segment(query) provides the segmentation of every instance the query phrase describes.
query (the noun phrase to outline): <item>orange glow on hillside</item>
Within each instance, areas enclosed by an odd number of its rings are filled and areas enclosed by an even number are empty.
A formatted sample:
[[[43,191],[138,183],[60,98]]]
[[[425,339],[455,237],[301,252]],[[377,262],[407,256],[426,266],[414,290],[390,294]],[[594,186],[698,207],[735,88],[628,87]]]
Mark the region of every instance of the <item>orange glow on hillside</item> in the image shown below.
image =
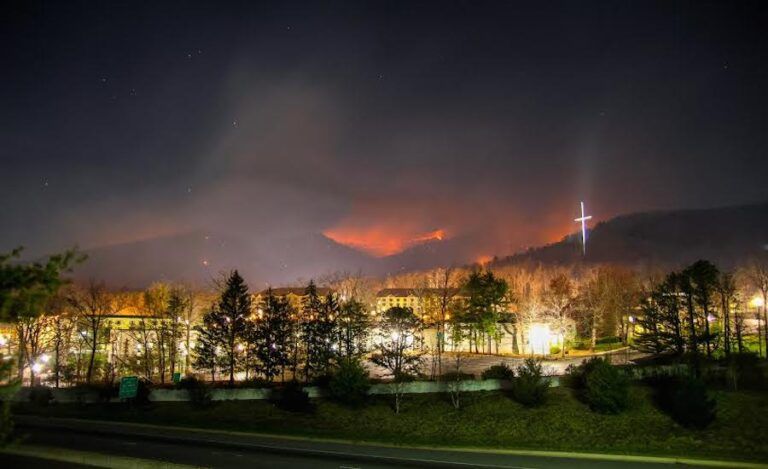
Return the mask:
[[[452,252],[462,262],[488,263],[495,256],[504,257],[530,248],[560,241],[567,235],[577,233],[580,228],[573,220],[577,213],[578,205],[568,201],[552,205],[532,216],[510,204],[498,204],[491,202],[475,203],[467,200],[443,201],[383,200],[362,200],[350,207],[348,213],[322,232],[329,238],[339,243],[379,257],[397,254],[419,243],[424,242],[453,239]],[[597,224],[597,220],[590,220],[589,230]]]
[[[483,266],[493,260],[493,256],[489,255],[482,255],[475,259],[475,263],[480,265]]]
[[[396,254],[416,244],[429,241],[446,239],[445,230],[439,229],[425,233],[414,234],[391,229],[390,227],[374,226],[375,227],[358,228],[342,227],[325,230],[324,235],[337,242],[366,252],[378,257],[382,257]]]
[[[571,234],[575,231],[571,225],[564,225],[559,227],[554,227],[543,231],[540,242],[544,244],[556,243],[560,241],[565,237]]]
[[[421,236],[416,237],[411,240],[410,243],[416,243],[420,242],[436,240],[440,241],[445,238],[445,233],[443,229],[438,229],[431,232],[425,234]]]

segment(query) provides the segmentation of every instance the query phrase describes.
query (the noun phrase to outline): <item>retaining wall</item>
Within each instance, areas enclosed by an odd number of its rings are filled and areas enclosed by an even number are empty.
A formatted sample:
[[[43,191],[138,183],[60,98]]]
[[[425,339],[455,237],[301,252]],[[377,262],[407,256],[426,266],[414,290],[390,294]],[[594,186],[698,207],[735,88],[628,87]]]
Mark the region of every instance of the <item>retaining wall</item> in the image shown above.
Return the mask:
[[[235,388],[233,389],[211,389],[212,400],[216,401],[239,400],[264,400],[269,398],[273,391],[269,388]],[[66,403],[92,403],[99,402],[99,395],[95,391],[72,388],[51,389],[55,402]],[[460,392],[472,392],[502,390],[509,389],[511,385],[510,381],[489,379],[490,380],[460,380]],[[403,384],[405,394],[438,393],[449,392],[451,386],[456,383],[428,381],[414,381]],[[183,402],[189,400],[188,391],[179,389],[153,389],[149,396],[150,401],[157,402]],[[391,383],[380,383],[371,385],[368,395],[384,395],[393,393],[395,384]],[[328,393],[325,389],[315,386],[309,386],[303,388],[311,398],[325,397]],[[20,402],[29,401],[30,388],[22,388],[14,397],[14,401]],[[551,387],[556,387],[561,384],[558,376],[547,377]],[[118,398],[112,401],[117,402]]]

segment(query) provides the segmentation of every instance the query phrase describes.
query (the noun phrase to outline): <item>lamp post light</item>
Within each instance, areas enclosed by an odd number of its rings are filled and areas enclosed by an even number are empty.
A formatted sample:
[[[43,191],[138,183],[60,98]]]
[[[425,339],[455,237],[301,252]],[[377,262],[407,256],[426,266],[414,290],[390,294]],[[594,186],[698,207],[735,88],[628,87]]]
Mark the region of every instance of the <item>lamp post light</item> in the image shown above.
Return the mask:
[[[757,321],[758,345],[758,356],[762,357],[762,329],[761,324],[762,320],[760,312],[761,307],[765,306],[765,303],[762,297],[757,295],[752,298],[749,304],[755,308],[755,317]]]
[[[759,356],[762,356],[762,342],[764,336],[768,340],[768,330],[766,330],[764,334],[761,331],[761,325],[764,321],[768,321],[768,316],[766,316],[766,301],[764,297],[759,294],[756,294],[749,303],[755,308],[755,315],[757,320],[758,334],[758,348]],[[766,355],[768,358],[768,343],[766,343]],[[768,328],[768,323],[766,323],[766,327]],[[760,313],[762,308],[762,314]]]

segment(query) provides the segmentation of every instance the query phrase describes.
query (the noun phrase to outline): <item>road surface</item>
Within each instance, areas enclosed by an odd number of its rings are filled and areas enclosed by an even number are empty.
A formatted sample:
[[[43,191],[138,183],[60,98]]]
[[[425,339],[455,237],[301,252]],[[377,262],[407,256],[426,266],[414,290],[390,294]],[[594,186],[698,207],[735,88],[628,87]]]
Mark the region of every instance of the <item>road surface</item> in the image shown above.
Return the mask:
[[[523,363],[526,358],[494,355],[471,354],[467,353],[461,357],[461,371],[480,377],[483,371],[494,365],[504,363],[513,368]],[[560,359],[542,359],[542,366],[546,375],[563,375],[569,365],[577,365],[592,356],[577,356]],[[625,349],[608,353],[598,353],[593,356],[610,356],[613,364],[623,364],[646,355],[642,353]],[[447,352],[443,357],[443,372],[453,371],[455,366],[455,355]],[[377,378],[387,378],[387,371],[369,362],[367,366],[372,377]],[[423,357],[423,365],[420,371],[427,375],[431,375],[431,368],[433,361],[433,356],[428,354]]]
[[[249,435],[241,433],[207,431],[113,423],[19,417],[18,428],[25,436],[23,447],[33,452],[40,447],[59,448],[169,463],[193,467],[228,468],[336,468],[444,467],[449,468],[483,467],[529,469],[593,468],[598,469],[611,468],[644,469],[669,467],[675,461],[654,462],[632,460],[607,460],[587,459],[573,455],[567,457],[413,448]],[[74,467],[59,466],[28,459],[22,467]],[[110,468],[118,465],[103,464]],[[2,468],[15,466],[2,464]]]

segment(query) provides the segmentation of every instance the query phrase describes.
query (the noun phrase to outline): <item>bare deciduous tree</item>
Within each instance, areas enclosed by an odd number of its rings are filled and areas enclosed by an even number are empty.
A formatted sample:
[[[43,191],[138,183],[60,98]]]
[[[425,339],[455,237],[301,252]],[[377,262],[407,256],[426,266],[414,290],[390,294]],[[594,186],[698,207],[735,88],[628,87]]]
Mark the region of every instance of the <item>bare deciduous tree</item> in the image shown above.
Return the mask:
[[[91,281],[87,286],[70,290],[68,297],[68,302],[77,313],[78,321],[78,334],[88,347],[90,353],[86,375],[86,383],[90,384],[93,378],[96,356],[100,346],[108,342],[109,338],[102,337],[105,330],[105,323],[108,316],[121,309],[124,302],[124,295],[112,295],[103,284]]]
[[[760,323],[766,324],[763,336],[765,342],[765,349],[768,350],[768,261],[764,258],[752,260],[742,272],[748,280],[749,284],[758,291],[761,299],[761,304],[762,312],[758,316],[758,334],[760,334]],[[765,357],[768,359],[768,352]]]

